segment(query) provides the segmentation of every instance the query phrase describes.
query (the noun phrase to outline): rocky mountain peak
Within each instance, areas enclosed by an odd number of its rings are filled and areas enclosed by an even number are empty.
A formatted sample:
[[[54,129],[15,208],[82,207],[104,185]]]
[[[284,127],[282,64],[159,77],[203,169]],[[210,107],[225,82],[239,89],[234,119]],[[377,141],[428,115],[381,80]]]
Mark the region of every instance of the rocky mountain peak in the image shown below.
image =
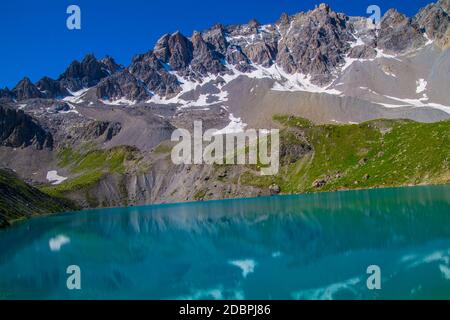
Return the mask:
[[[287,73],[300,73],[310,76],[312,81],[321,84],[327,83],[332,79],[331,74],[344,60],[343,56],[349,48],[349,41],[353,41],[352,31],[352,27],[348,22],[348,17],[343,14],[337,13],[332,10],[327,6],[323,5],[305,14],[295,15],[290,23],[290,27],[282,34],[283,38],[278,44],[278,49],[277,62]]]
[[[0,145],[4,146],[17,148],[20,147],[26,147],[32,145],[37,149],[49,148],[53,148],[53,138],[51,134],[40,126],[32,117],[26,114],[21,110],[16,110],[6,106],[0,105]],[[31,82],[27,82],[25,78],[22,82],[22,84],[30,85]]]
[[[401,13],[395,9],[391,8],[383,15],[381,23],[385,25],[385,26],[394,25],[404,24],[408,23],[409,19],[407,16]]]
[[[123,66],[120,65],[116,63],[116,61],[111,56],[107,55],[102,60],[101,58],[100,63],[104,65],[107,72],[108,72],[111,74],[113,74],[123,69]]]
[[[330,8],[328,4],[325,3],[321,3],[321,5],[320,3],[316,10],[321,11],[325,11],[326,13],[330,12]]]
[[[218,74],[225,69],[220,60],[220,55],[215,51],[213,46],[204,41],[204,40],[200,32],[194,32],[192,38],[193,50],[192,54],[193,58],[191,62],[191,68],[194,74],[189,75],[193,78],[196,78],[209,75],[207,74]]]
[[[282,13],[280,17],[276,23],[276,24],[281,25],[288,25],[290,23],[290,19],[289,15],[285,12],[283,13]]]
[[[192,36],[191,39],[191,40],[193,44],[194,49],[202,45],[205,45],[205,43],[200,32],[196,31],[194,31]]]
[[[445,12],[449,13],[450,11],[450,0],[440,0],[435,4],[444,10]]]
[[[421,28],[425,29],[427,36],[431,39],[436,39],[438,45],[444,48],[450,44],[450,19],[449,12],[450,0],[442,0],[434,4],[430,4],[420,10],[415,17],[415,19]]]
[[[202,35],[204,40],[212,46],[213,46],[214,50],[223,55],[226,53],[227,45],[228,45],[226,40],[224,27],[220,24],[216,24],[210,29],[205,31]]]
[[[64,87],[72,91],[76,91],[96,85],[99,81],[107,76],[112,74],[118,70],[118,66],[112,59],[106,59],[107,64],[97,60],[93,54],[87,54],[80,63],[76,60],[72,62],[63,74],[61,74],[58,80],[61,81]]]
[[[34,85],[28,77],[24,77],[15,87],[12,91],[17,100],[23,100],[36,98],[40,98],[44,97],[43,93],[40,92],[38,88]]]
[[[55,98],[67,96],[69,94],[67,90],[63,87],[59,81],[52,79],[49,77],[45,76],[36,83],[36,87],[48,98]]]
[[[0,100],[3,100],[8,102],[13,100],[14,99],[14,95],[12,91],[7,87],[2,88],[4,89],[0,89]]]
[[[155,54],[164,62],[169,64],[173,70],[182,70],[188,67],[189,64],[192,59],[192,53],[193,49],[192,44],[187,37],[185,37],[181,32],[177,31],[171,35],[167,38],[167,42],[164,38],[163,42],[159,43],[161,49],[164,54],[161,56],[159,55],[160,51],[155,51]]]
[[[426,40],[418,23],[413,19],[408,17],[394,9],[391,9],[386,12],[381,21],[381,28],[378,39],[378,47],[392,52],[404,52],[413,48],[416,48],[426,43]]]
[[[251,28],[256,28],[260,26],[260,23],[254,18],[252,19],[248,22],[248,26]]]

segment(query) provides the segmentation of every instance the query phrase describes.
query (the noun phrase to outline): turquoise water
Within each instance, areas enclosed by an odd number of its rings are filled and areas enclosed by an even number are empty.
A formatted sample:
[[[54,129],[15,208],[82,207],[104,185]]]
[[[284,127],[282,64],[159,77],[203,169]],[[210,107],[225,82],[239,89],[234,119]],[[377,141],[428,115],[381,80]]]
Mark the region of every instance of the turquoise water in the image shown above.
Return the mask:
[[[87,211],[36,218],[0,231],[0,298],[77,299],[261,299],[450,299],[450,186],[431,186],[274,197]],[[368,290],[366,283],[368,276],[366,270],[369,265],[379,265],[381,272],[381,290]],[[70,265],[79,265],[81,272],[81,290],[68,290],[66,268]]]

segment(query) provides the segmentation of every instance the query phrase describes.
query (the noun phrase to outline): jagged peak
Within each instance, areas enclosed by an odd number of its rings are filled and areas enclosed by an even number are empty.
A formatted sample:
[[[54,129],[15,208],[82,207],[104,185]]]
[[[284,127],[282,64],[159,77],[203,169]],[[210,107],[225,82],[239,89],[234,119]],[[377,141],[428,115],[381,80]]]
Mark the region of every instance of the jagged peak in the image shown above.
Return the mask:
[[[252,19],[248,22],[248,26],[254,28],[259,27],[260,25],[260,23],[254,18]]]
[[[95,57],[94,53],[87,53],[81,62],[82,63],[90,61],[97,61],[96,57]]]
[[[331,9],[329,5],[325,3],[322,3],[318,5],[315,10],[322,11],[324,11],[329,12]]]
[[[408,17],[404,14],[400,12],[396,9],[395,8],[391,8],[387,11],[386,11],[382,18],[382,20],[385,20],[391,18],[391,19],[400,20],[407,19]]]
[[[224,28],[223,24],[219,23],[215,23],[211,28],[211,30],[216,30],[218,29],[223,30]]]
[[[16,84],[15,88],[26,86],[34,86],[34,85],[30,79],[30,78],[26,76],[24,77]]]
[[[280,16],[276,23],[276,24],[283,25],[289,24],[291,19],[289,15],[285,12],[283,12]]]

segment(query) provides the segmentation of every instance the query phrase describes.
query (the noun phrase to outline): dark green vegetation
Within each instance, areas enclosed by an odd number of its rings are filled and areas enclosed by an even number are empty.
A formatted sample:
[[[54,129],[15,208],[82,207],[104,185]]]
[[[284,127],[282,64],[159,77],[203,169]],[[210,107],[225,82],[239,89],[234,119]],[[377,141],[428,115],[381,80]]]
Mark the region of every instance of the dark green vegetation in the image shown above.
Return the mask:
[[[306,152],[292,161],[286,161],[285,157],[293,154],[285,153],[280,160],[282,164],[278,175],[273,177],[265,177],[253,172],[246,172],[241,178],[241,183],[261,187],[268,187],[273,184],[280,186],[282,193],[295,193],[363,188],[388,187],[425,184],[442,184],[450,182],[450,120],[434,123],[419,123],[407,120],[375,120],[359,124],[347,125],[314,125],[304,119],[288,116],[276,115],[273,119],[285,126],[280,135],[281,150],[292,150],[304,143],[303,137],[311,147],[310,152]]]
[[[52,197],[30,186],[18,178],[12,171],[0,169],[0,227],[4,227],[12,222],[35,215],[52,213],[66,211],[75,209],[75,206],[67,201]]]

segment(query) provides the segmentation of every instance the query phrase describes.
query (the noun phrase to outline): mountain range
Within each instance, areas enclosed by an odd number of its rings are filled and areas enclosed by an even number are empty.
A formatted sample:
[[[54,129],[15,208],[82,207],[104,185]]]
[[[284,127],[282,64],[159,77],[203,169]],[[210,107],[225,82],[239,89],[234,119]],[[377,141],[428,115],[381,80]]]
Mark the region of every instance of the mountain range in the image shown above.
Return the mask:
[[[316,173],[306,188],[301,181],[295,188],[281,177],[255,184],[258,179],[248,179],[250,167],[173,166],[168,158],[171,134],[175,128],[191,129],[194,120],[202,119],[204,129],[216,128],[228,133],[248,128],[281,128],[285,137],[295,137],[282,143],[282,157],[286,170],[310,157],[317,150],[311,130],[329,125],[348,127],[355,132],[377,119],[392,119],[379,130],[392,130],[407,120],[428,124],[431,131],[441,129],[432,125],[450,120],[450,50],[450,0],[440,0],[423,8],[413,17],[408,17],[393,9],[388,10],[377,25],[366,17],[352,17],[336,12],[326,4],[321,4],[312,10],[291,15],[283,14],[272,24],[261,24],[254,19],[245,24],[229,25],[217,24],[208,29],[186,36],[177,31],[163,35],[149,52],[136,55],[128,66],[119,65],[109,56],[99,60],[91,53],[79,61],[73,61],[57,79],[44,77],[35,83],[25,76],[13,89],[0,89],[0,165],[13,171],[28,183],[55,197],[66,197],[83,207],[111,206],[263,195],[281,192],[299,192],[319,190],[335,184],[335,189],[360,187],[362,181],[348,185],[345,175],[350,168]],[[446,182],[448,177],[448,150],[436,148],[427,151],[444,153],[433,172],[424,172],[400,183],[381,181],[369,187],[390,185]],[[279,121],[283,115],[309,122],[309,126],[292,125],[292,121]],[[356,162],[366,159],[363,151]],[[448,138],[448,131],[444,131],[444,138]],[[341,184],[331,181],[346,180]]]

